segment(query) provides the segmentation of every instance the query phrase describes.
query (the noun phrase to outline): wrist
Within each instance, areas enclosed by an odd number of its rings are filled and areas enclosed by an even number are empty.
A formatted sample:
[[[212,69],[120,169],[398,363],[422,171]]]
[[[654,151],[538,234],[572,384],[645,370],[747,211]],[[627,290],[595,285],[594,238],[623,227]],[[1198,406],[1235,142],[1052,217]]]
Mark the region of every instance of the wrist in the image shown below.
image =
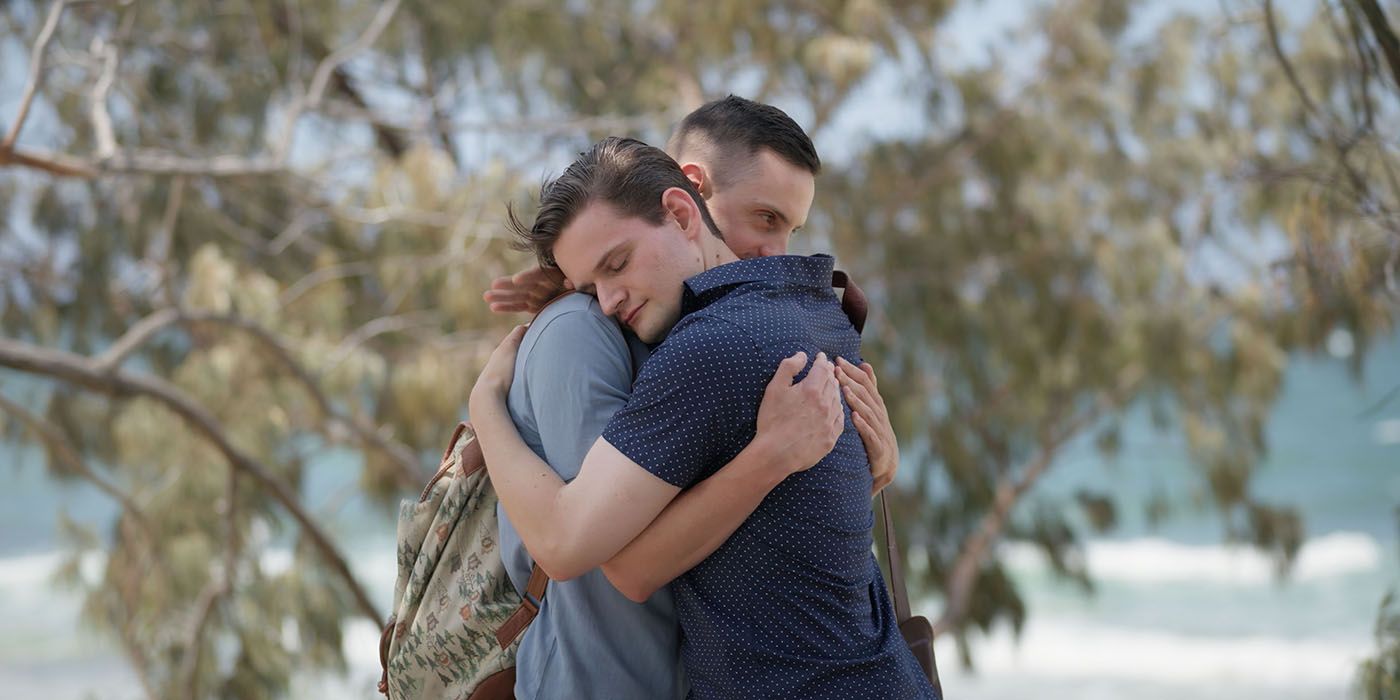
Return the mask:
[[[752,458],[755,472],[765,481],[770,481],[773,486],[804,465],[793,464],[792,451],[787,443],[770,434],[759,432],[745,449]]]

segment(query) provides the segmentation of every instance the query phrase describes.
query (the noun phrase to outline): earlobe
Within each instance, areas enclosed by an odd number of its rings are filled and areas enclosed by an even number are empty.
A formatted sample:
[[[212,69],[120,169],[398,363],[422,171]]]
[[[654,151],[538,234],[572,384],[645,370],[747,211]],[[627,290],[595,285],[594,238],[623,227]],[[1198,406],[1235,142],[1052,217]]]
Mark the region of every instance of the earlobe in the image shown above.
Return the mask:
[[[663,206],[675,221],[683,234],[690,240],[695,240],[698,227],[698,207],[689,193],[678,187],[671,187],[664,192],[662,196]]]

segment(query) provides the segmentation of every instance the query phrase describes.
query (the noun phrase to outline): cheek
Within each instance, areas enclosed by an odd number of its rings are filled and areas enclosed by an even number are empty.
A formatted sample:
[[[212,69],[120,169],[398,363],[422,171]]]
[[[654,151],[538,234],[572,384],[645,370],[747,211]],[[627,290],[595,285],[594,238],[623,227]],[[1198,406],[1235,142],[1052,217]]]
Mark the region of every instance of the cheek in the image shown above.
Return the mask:
[[[725,231],[725,243],[738,257],[743,258],[755,257],[762,244],[762,237],[750,227],[742,226],[736,226]]]

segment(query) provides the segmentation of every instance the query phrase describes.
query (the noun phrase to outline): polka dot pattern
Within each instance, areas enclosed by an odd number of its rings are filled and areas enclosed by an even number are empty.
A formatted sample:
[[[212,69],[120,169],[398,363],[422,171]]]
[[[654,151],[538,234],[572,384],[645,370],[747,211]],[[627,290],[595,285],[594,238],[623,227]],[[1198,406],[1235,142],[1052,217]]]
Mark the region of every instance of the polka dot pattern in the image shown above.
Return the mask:
[[[771,492],[752,516],[711,556],[672,583],[683,633],[686,671],[695,698],[933,698],[935,694],[902,640],[872,548],[871,476],[868,458],[846,408],[846,428],[833,451],[811,469],[791,476]],[[729,263],[687,280],[681,319],[643,367],[629,402],[609,423],[603,437],[647,470],[674,485],[685,488],[715,473],[753,439],[763,391],[781,360],[799,350],[860,363],[860,338],[842,312],[830,284],[833,262],[829,256],[778,256]]]

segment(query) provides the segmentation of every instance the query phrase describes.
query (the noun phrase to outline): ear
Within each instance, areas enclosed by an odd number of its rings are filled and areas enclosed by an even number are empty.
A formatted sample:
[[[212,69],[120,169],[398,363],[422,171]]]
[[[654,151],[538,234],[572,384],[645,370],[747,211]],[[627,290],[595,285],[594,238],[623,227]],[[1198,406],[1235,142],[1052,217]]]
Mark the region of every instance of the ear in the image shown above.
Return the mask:
[[[697,239],[699,234],[704,232],[704,224],[697,204],[690,194],[680,187],[670,187],[662,193],[662,202],[663,206],[670,216],[674,218],[682,232],[687,238],[693,241]]]
[[[698,163],[689,162],[681,165],[681,169],[683,173],[691,182],[695,186],[701,197],[707,200],[713,195],[713,188],[712,183],[707,171],[704,166]]]

